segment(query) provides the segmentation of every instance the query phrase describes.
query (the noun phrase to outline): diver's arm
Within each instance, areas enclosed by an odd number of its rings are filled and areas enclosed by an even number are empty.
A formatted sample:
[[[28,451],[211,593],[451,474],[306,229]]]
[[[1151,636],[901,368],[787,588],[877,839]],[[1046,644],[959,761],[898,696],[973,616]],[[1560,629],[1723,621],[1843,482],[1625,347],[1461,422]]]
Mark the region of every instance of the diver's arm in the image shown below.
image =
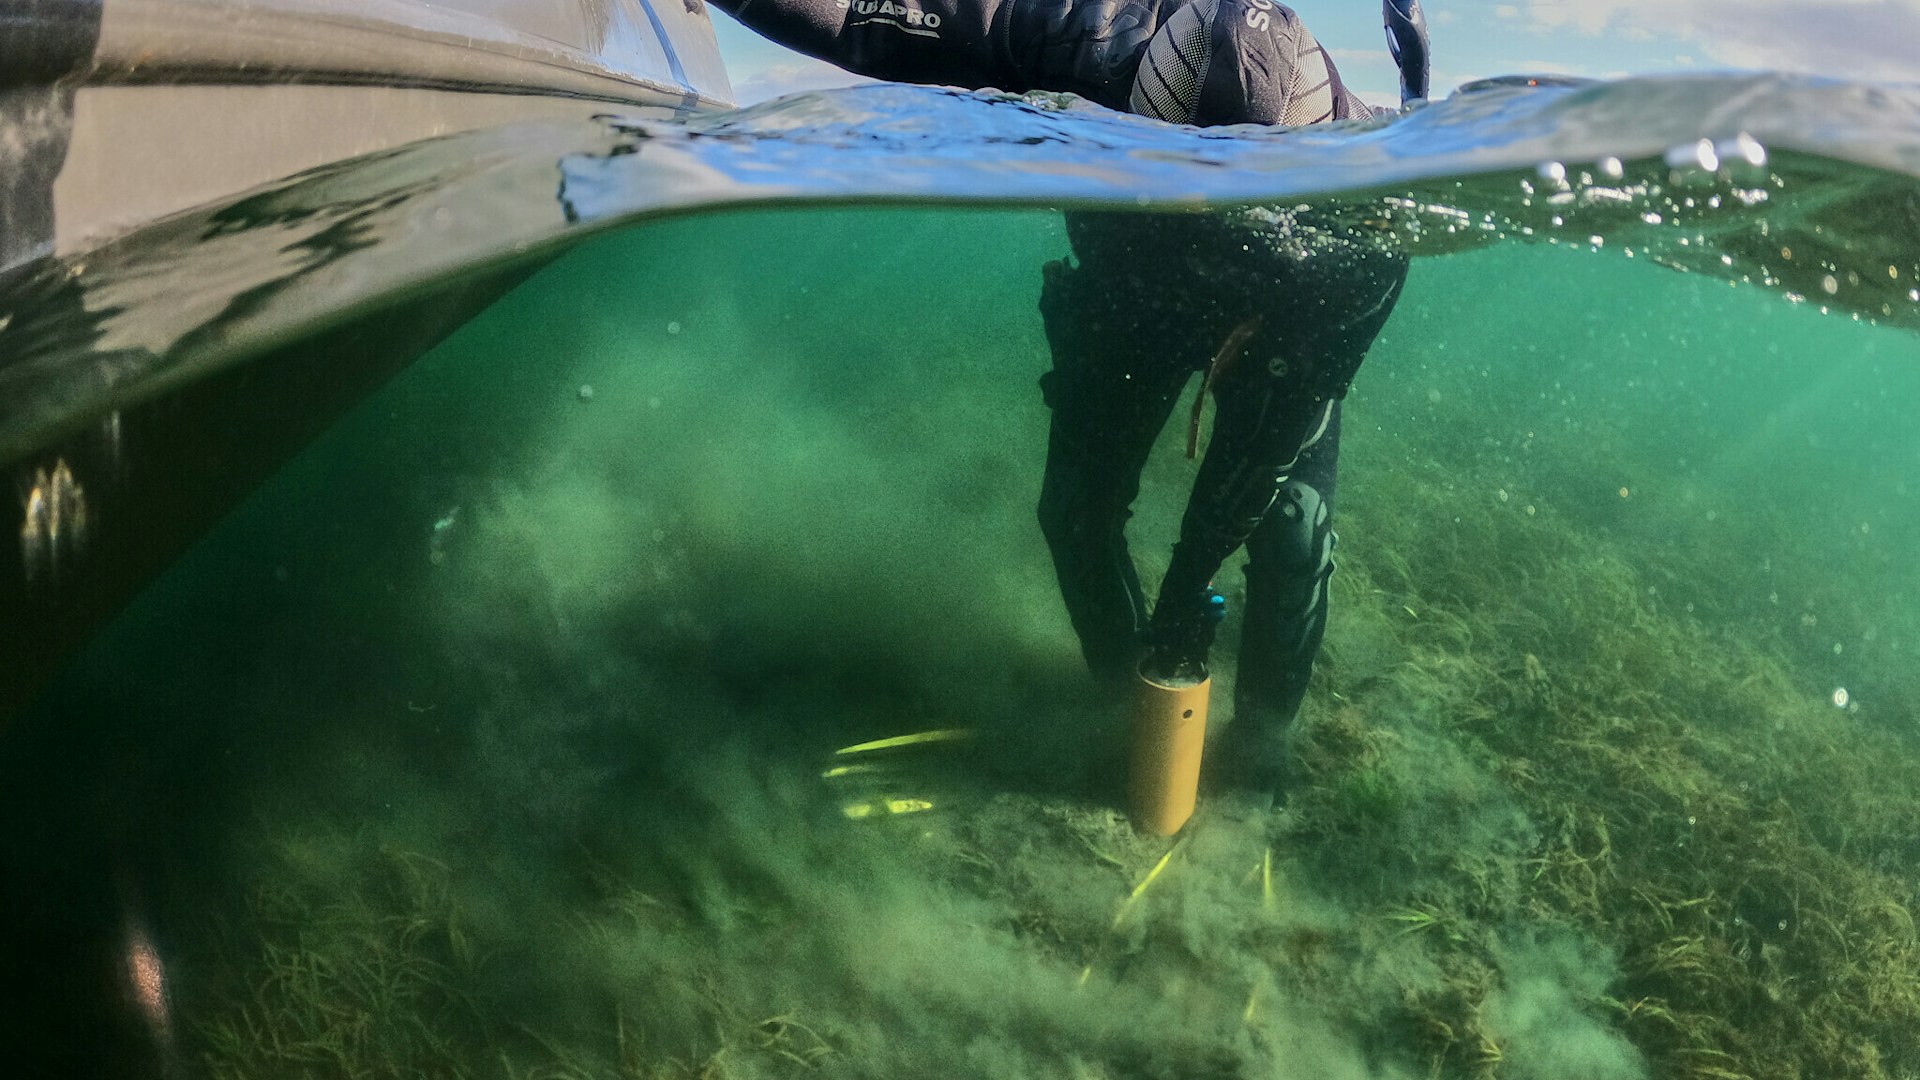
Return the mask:
[[[716,4],[751,29],[783,45],[855,73],[889,80],[973,87],[1005,84],[1008,64],[995,43],[1007,6],[1004,0],[715,0]]]
[[[1043,90],[1073,92],[1114,108],[1126,108],[1139,53],[1158,25],[1162,6],[1177,0],[715,0],[719,7],[767,38],[855,73],[888,80],[1014,91]]]

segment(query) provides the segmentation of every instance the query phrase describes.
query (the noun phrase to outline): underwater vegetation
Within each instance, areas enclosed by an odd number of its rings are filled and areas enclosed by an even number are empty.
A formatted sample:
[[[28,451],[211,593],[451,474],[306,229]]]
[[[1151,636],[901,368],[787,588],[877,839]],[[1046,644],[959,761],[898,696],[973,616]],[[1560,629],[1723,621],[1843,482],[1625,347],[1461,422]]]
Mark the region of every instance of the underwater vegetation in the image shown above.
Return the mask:
[[[1561,523],[1510,517],[1482,522],[1504,559],[1396,558],[1382,535],[1344,558],[1329,678],[1305,722],[1299,790],[1282,816],[1204,817],[1155,890],[1127,899],[1160,856],[1110,812],[1041,797],[1001,795],[941,816],[876,823],[903,850],[852,858],[832,845],[870,846],[874,824],[816,819],[823,864],[905,859],[957,893],[977,895],[994,954],[1030,950],[1063,997],[1079,991],[1059,975],[1080,967],[1213,1001],[1219,1045],[1183,1047],[1216,1066],[1192,1073],[1169,1048],[1128,1047],[1109,1030],[1069,1076],[1258,1075],[1229,1033],[1234,1019],[1308,1000],[1414,1076],[1891,1077],[1910,1074],[1920,1053],[1920,948],[1912,918],[1920,781],[1910,740],[1867,729],[1796,690],[1780,657],[1648,607],[1641,575]],[[674,941],[613,985],[598,1030],[535,1029],[513,999],[475,1000],[512,982],[512,956],[491,955],[485,915],[462,910],[447,864],[342,828],[336,834],[278,836],[253,913],[261,952],[233,957],[236,985],[198,1033],[211,1075],[247,1076],[305,1066],[308,1075],[698,1076],[889,1075],[890,1024],[874,1029],[832,989],[768,998],[688,960],[703,932],[774,939],[818,932],[792,882],[712,881],[654,890],[601,865],[586,873],[567,937],[645,956],[647,941]],[[1405,528],[1433,527],[1450,505],[1388,475],[1367,478]],[[1529,572],[1552,608],[1517,603],[1500,579]],[[1206,912],[1206,954],[1181,925],[1189,903],[1240,909]],[[1321,896],[1304,910],[1274,901],[1273,875]],[[1346,677],[1352,653],[1365,650],[1366,678]],[[721,926],[703,926],[711,903],[730,909]],[[875,918],[857,905],[833,918]]]
[[[1911,912],[1920,776],[1908,741],[1865,729],[1796,691],[1778,657],[1648,608],[1638,574],[1560,523],[1508,517],[1482,523],[1507,559],[1392,558],[1384,536],[1345,558],[1329,684],[1306,723],[1300,789],[1278,820],[1202,821],[1185,857],[1214,865],[1172,867],[1149,904],[1127,910],[1128,885],[1159,857],[1112,814],[1008,795],[932,823],[911,854],[921,870],[992,902],[987,930],[1058,964],[1156,969],[1155,949],[1204,970],[1177,929],[1182,891],[1220,875],[1236,847],[1243,863],[1268,838],[1267,873],[1312,882],[1348,910],[1325,922],[1284,912],[1252,881],[1239,890],[1241,925],[1210,915],[1244,953],[1272,982],[1251,981],[1246,1000],[1324,999],[1359,980],[1397,993],[1340,1023],[1375,1026],[1374,1040],[1443,1076],[1628,1075],[1619,1038],[1643,1054],[1648,1075],[1695,1077],[1897,1076],[1913,1065],[1920,1022],[1920,961]],[[886,1073],[860,1062],[866,1036],[831,1004],[737,998],[717,973],[663,963],[614,996],[598,1032],[537,1031],[519,1021],[512,1001],[476,1002],[476,988],[508,979],[511,959],[489,955],[484,915],[462,911],[447,864],[346,831],[278,837],[253,914],[264,949],[235,966],[257,984],[233,995],[200,1032],[213,1074],[246,1076],[302,1064],[318,1075],[705,1076]],[[781,887],[745,880],[654,892],[603,866],[584,873],[572,935],[627,950],[658,936],[691,950],[703,928],[689,903],[733,905],[744,934],[814,933],[793,921],[807,905]],[[1399,508],[1401,528],[1432,527],[1449,505],[1387,475],[1368,485]],[[1563,1029],[1534,1029],[1523,996],[1541,989],[1592,1024],[1581,1047]],[[1545,952],[1582,977],[1576,981],[1513,971],[1514,951]],[[1529,572],[1554,610],[1514,603],[1499,579]],[[1089,903],[1102,894],[1141,925],[1125,943]],[[1351,649],[1391,650],[1365,681],[1344,678]],[[1173,1075],[1173,1064],[1133,1071],[1124,1062],[1080,1075]],[[1367,976],[1352,970],[1392,954],[1412,970]],[[905,846],[922,823],[880,822]],[[824,834],[873,827],[822,819]],[[1207,835],[1232,827],[1234,844]]]
[[[1294,745],[1296,781],[1284,806],[1217,791],[1175,842],[1137,836],[1113,805],[1115,720],[1084,684],[1031,517],[1045,427],[1036,270],[1064,241],[1046,215],[812,211],[689,219],[618,234],[569,255],[439,350],[325,440],[159,591],[158,605],[216,581],[278,580],[285,587],[230,632],[262,652],[218,704],[261,735],[230,782],[248,823],[222,851],[223,897],[173,921],[179,1053],[189,1072],[217,1077],[1266,1077],[1849,1080],[1920,1076],[1920,792],[1914,608],[1898,558],[1920,521],[1895,478],[1917,447],[1894,423],[1920,398],[1920,342],[1718,283],[1585,253],[1493,249],[1423,263],[1348,404],[1333,626]],[[1192,470],[1170,435],[1150,470],[1133,532],[1145,579],[1164,556]],[[875,317],[874,299],[910,272],[942,283],[949,302],[901,319]],[[683,282],[636,294],[655,250],[694,252]],[[892,735],[969,732],[842,753]],[[769,286],[766,266],[808,270]]]

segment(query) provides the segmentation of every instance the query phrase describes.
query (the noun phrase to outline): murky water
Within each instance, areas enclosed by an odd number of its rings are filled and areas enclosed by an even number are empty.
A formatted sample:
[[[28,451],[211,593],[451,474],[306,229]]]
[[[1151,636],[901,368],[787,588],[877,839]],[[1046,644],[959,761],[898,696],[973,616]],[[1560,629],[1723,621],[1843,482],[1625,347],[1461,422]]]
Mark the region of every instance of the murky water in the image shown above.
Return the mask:
[[[395,324],[353,322],[408,281],[410,304],[464,282],[477,315],[344,416],[155,581],[4,732],[9,996],[0,1032],[36,1068],[212,1076],[873,1077],[1894,1077],[1920,1075],[1920,795],[1920,480],[1916,137],[1911,99],[1839,84],[1690,80],[1471,95],[1375,130],[1225,140],[1032,104],[890,88],[817,96],[681,129],[617,125],[406,153],[289,186],[21,286],[10,303],[4,442],[34,490],[57,439],[106,539],[52,553],[21,536],[28,614],[49,610],[113,547],[114,505],[155,505],[180,537],[220,502],[162,448],[249,473],[232,448],[159,435],[166,410],[265,436],[320,404],[269,385],[298,361],[325,378],[399,340]],[[1178,842],[1135,835],[1116,796],[1123,722],[1087,682],[1033,514],[1047,439],[1039,268],[1068,251],[1057,205],[1151,198],[1278,196],[1384,232],[1416,255],[1405,295],[1358,376],[1345,411],[1333,620],[1294,748],[1301,781],[1283,808],[1213,791]],[[1172,429],[1150,463],[1131,532],[1145,580],[1163,568],[1194,471]],[[648,216],[709,201],[805,204]],[[1239,571],[1221,574],[1236,641]]]

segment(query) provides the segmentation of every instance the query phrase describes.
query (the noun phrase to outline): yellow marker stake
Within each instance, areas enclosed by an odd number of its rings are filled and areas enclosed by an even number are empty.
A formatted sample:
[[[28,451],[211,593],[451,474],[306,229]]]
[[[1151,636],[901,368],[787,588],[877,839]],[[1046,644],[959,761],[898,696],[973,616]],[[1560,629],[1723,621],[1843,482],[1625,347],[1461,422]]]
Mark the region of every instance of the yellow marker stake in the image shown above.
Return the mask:
[[[1164,871],[1168,865],[1174,853],[1182,845],[1176,844],[1166,852],[1142,881],[1129,893],[1128,902],[1136,901],[1146,890]]]
[[[882,811],[888,814],[901,815],[922,812],[932,809],[934,804],[928,800],[888,796],[871,801],[845,804],[842,809],[844,815],[850,819],[859,820],[869,818]]]
[[[1174,855],[1185,843],[1184,837],[1169,849],[1149,872],[1135,887],[1121,904],[1113,922],[1113,927],[1117,929],[1128,914],[1148,889],[1164,872]]]
[[[1271,847],[1268,847],[1263,857],[1262,868],[1262,893],[1264,906],[1271,911],[1275,906],[1275,895],[1273,889]]]
[[[1157,881],[1170,865],[1172,859],[1184,845],[1187,838],[1181,836],[1161,857],[1153,867],[1120,904],[1117,910],[1110,929],[1116,931],[1121,927],[1128,914],[1153,884]],[[1094,965],[1090,963],[1083,968],[1075,986],[1084,987],[1090,978]]]
[[[971,729],[936,729],[927,731],[880,739],[845,747],[836,751],[837,756],[869,752],[917,744],[956,741],[972,737]]]

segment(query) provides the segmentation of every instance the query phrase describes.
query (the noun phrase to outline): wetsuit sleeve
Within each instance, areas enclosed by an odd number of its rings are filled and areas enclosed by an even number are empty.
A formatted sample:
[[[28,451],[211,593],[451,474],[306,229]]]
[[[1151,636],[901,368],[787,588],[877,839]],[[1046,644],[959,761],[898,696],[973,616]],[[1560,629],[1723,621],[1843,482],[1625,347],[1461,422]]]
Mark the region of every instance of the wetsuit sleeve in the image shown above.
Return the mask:
[[[1125,110],[1140,55],[1157,27],[1163,0],[715,0],[747,27],[777,42],[855,73],[888,80],[1023,92],[1033,90],[1072,92],[1109,106]]]
[[[763,36],[852,72],[883,79],[1024,92],[1034,90],[1072,92],[1110,107],[1166,120],[1203,126],[1242,123],[1303,125],[1370,114],[1345,86],[1332,60],[1292,10],[1270,0],[715,0],[720,7]]]
[[[1012,67],[1006,52],[995,43],[1005,40],[1006,4],[1001,0],[716,0],[717,5],[749,28],[781,44],[855,73],[888,80],[975,87],[1007,85]]]

